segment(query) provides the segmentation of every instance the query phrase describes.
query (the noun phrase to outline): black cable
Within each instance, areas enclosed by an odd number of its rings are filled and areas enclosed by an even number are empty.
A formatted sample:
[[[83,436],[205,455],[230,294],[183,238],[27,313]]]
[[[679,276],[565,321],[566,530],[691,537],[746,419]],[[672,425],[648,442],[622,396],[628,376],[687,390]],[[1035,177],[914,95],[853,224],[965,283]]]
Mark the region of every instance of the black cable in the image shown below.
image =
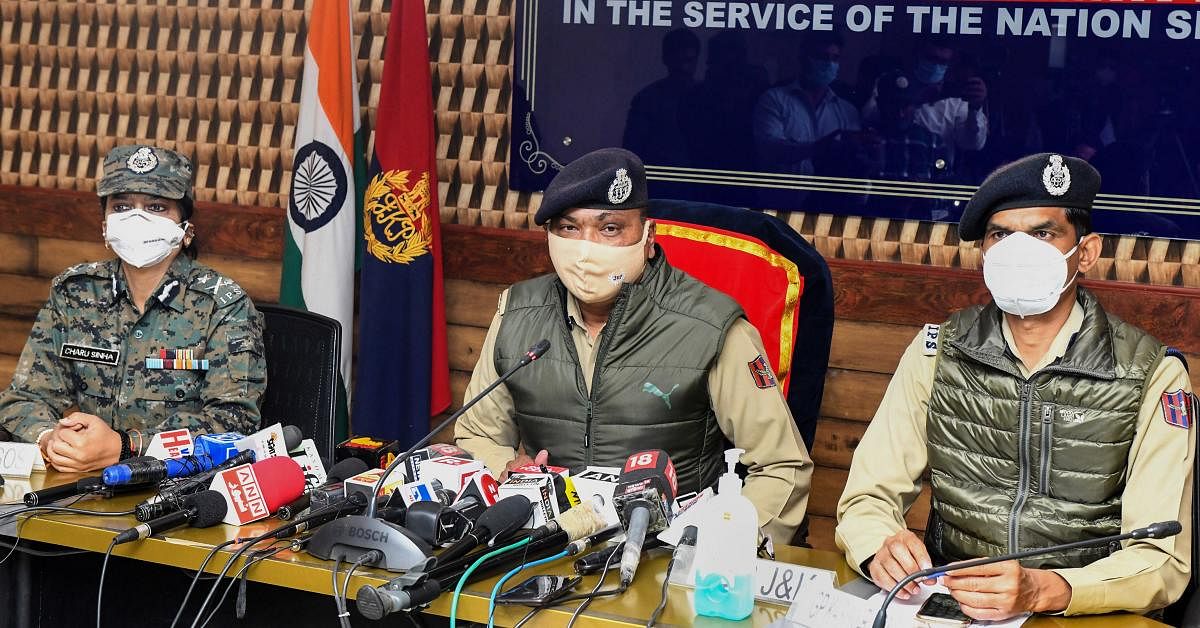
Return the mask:
[[[332,593],[335,603],[335,607],[338,614],[337,616],[340,622],[344,621],[343,612],[341,601],[338,595],[339,591],[337,578],[337,574],[340,569],[342,562],[340,555],[336,558],[334,566],[331,572],[332,584]]]
[[[101,620],[102,598],[105,578],[108,563],[116,544],[117,537],[114,536],[105,553],[99,578],[99,582],[97,591],[96,614],[96,627],[101,628]]]
[[[209,591],[197,613],[196,619],[191,623],[191,628],[197,628],[201,615],[215,594],[221,579],[225,577],[233,564],[248,550],[254,545],[289,528],[295,529],[294,527],[320,517],[327,516],[329,511],[311,513],[306,516],[291,521],[250,539],[246,540],[244,545],[228,559]]]
[[[519,628],[532,619],[535,614],[540,611],[544,607],[533,607],[524,617],[515,624],[514,623],[514,628]]]
[[[64,506],[39,506],[22,508],[0,515],[0,519],[17,516],[35,511],[39,511],[18,521],[15,527],[14,541],[11,545],[4,543],[9,547],[9,551],[0,561],[0,565],[5,562],[17,551],[26,551],[18,546],[21,540],[20,531],[26,522],[40,515],[45,511],[62,511],[88,513],[91,515],[92,511],[80,510],[69,507],[82,499],[85,495],[79,495]],[[109,513],[96,513],[100,515]]]
[[[22,547],[2,541],[0,541],[0,548],[8,548],[27,555],[50,558],[92,553],[90,550],[60,550],[56,551],[40,550]]]
[[[645,625],[645,628],[652,628],[666,607],[668,590],[669,583],[672,571],[675,565],[675,558],[673,555],[668,564],[664,578],[659,603]]]
[[[192,578],[188,588],[183,598],[172,622],[170,627],[174,628],[180,619],[192,592],[197,584],[209,563],[220,550],[236,542],[236,539],[226,541],[212,548],[206,556]]]
[[[374,563],[382,559],[382,555],[376,550],[372,550],[357,559],[346,573],[340,593],[340,610],[339,618],[342,628],[350,628],[348,605],[348,588],[350,580],[355,570],[366,563]],[[335,581],[335,588],[334,595],[338,596]]]
[[[245,618],[249,569],[247,564],[232,580],[237,583],[237,595],[235,599],[235,617],[240,620]],[[299,538],[291,541],[284,540],[284,545],[277,547],[273,547],[279,540],[273,541],[266,549],[251,551],[249,562],[256,564],[276,555],[289,548],[293,551],[299,551],[303,545]],[[223,593],[223,597],[228,593]],[[220,600],[217,605],[220,606]]]
[[[95,511],[91,510],[57,506],[33,506],[19,509],[2,514],[0,514],[0,520],[21,515],[26,513],[35,511],[50,512],[61,512],[73,514],[83,514],[87,515],[111,517],[120,516],[129,516],[135,514],[135,510],[131,510],[116,512]]]
[[[201,628],[205,628],[215,617],[223,603],[234,586],[243,575],[247,574],[251,567],[268,558],[292,546],[289,544],[280,547],[260,550],[256,552],[254,556],[248,559],[238,573],[231,578],[221,596],[208,616],[201,625]]]
[[[599,592],[606,578],[615,556],[619,553],[623,543],[619,543],[614,549],[607,559],[603,567],[599,578],[595,586],[590,593],[581,597],[583,600],[573,613],[567,625],[568,628],[573,625],[580,615],[590,604],[594,598],[600,596]],[[573,596],[566,597],[555,601],[556,605],[570,600]],[[619,588],[619,592],[623,592],[624,589]]]

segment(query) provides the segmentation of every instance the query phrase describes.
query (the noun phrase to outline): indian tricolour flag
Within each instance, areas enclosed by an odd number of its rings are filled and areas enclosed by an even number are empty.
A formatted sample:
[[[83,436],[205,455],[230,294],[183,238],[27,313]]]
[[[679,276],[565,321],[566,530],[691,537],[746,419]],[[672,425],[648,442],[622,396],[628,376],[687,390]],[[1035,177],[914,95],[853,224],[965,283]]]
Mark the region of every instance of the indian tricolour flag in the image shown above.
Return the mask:
[[[281,303],[326,315],[341,322],[342,328],[339,437],[345,433],[346,383],[350,382],[352,337],[355,257],[360,231],[359,193],[358,177],[365,176],[363,138],[359,135],[360,125],[357,77],[351,45],[351,9],[348,1],[323,0],[313,3],[308,18],[300,110],[295,132],[295,146],[281,284]]]

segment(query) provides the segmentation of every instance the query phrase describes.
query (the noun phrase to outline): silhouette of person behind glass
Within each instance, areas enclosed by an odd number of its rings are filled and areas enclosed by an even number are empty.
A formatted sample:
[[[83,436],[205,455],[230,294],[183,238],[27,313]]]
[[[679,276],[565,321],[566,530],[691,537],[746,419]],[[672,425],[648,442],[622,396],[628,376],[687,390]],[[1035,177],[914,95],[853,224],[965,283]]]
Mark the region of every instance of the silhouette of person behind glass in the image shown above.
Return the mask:
[[[677,29],[667,33],[663,39],[661,57],[668,74],[641,89],[632,99],[626,121],[623,137],[623,147],[640,156],[646,164],[679,166],[690,164],[687,141],[679,116],[696,85],[695,77],[701,46],[699,39],[691,30]]]

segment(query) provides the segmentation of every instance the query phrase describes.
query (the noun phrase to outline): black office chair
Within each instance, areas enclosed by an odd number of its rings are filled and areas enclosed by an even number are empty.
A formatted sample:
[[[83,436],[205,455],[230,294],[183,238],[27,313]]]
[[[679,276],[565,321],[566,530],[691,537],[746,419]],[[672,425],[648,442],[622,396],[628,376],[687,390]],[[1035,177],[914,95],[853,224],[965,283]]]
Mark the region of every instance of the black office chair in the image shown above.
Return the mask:
[[[274,304],[255,305],[265,318],[264,341],[268,373],[268,381],[261,408],[263,426],[279,423],[298,426],[307,438],[313,438],[320,455],[332,462],[335,444],[335,426],[342,329],[337,320],[312,312]]]

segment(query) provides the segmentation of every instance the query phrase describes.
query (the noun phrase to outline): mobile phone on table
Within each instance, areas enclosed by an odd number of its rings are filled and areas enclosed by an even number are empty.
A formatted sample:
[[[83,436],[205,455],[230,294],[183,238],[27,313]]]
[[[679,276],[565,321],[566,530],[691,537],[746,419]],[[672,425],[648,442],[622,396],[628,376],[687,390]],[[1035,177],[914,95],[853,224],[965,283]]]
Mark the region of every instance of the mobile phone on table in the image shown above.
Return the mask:
[[[972,625],[973,620],[962,612],[960,605],[951,595],[943,593],[933,593],[924,603],[914,618],[930,626],[943,627],[955,626],[960,627]]]
[[[539,606],[547,604],[563,596],[574,588],[582,579],[577,576],[538,575],[530,578],[510,589],[500,594],[496,599],[496,604],[512,604],[532,606]]]

